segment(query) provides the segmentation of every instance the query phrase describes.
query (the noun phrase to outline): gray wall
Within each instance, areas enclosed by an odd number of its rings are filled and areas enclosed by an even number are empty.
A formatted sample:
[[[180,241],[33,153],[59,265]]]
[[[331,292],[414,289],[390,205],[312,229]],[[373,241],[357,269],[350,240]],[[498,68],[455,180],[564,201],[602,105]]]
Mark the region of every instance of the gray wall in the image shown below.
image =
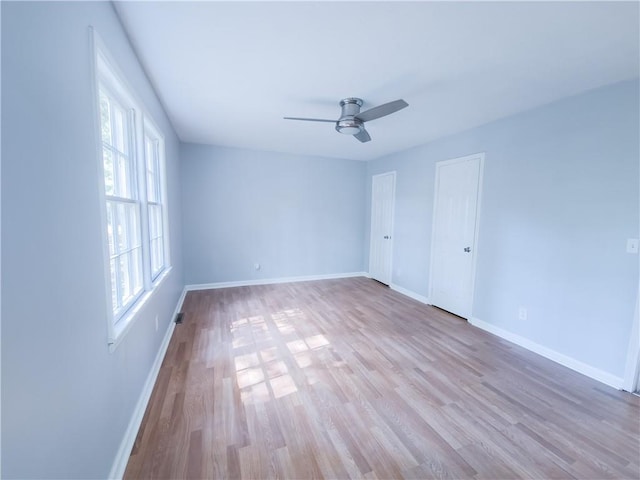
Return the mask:
[[[595,90],[368,163],[367,188],[370,193],[371,175],[397,170],[393,283],[428,297],[435,162],[480,152],[486,152],[479,235],[478,258],[473,316],[477,318],[616,376],[622,377],[638,287],[638,256],[625,253],[626,238],[637,238],[639,233],[639,82],[635,80]],[[528,308],[528,319],[524,322],[517,319],[519,305]],[[365,245],[368,252],[368,222]]]
[[[474,316],[617,376],[622,376],[638,281],[638,257],[624,253],[626,237],[638,237],[639,157],[638,81],[627,82],[571,98],[366,164],[357,162],[193,145],[180,145],[108,2],[44,3],[2,3],[2,349],[2,477],[7,478],[104,478],[109,472],[184,283],[203,283],[353,272],[367,269],[371,174],[397,170],[393,283],[427,296],[435,161],[486,151]],[[173,272],[113,354],[107,348],[107,307],[97,186],[100,180],[96,153],[88,26],[93,24],[166,137]],[[517,321],[517,307],[528,307],[529,320]],[[158,332],[153,325],[156,313],[162,323]]]
[[[182,289],[180,205],[177,139],[130,47],[110,3],[103,2],[39,3],[2,3],[2,456],[2,478],[103,478],[107,476]],[[100,219],[99,177],[94,122],[89,24],[96,28],[130,83],[166,136],[172,271],[168,279],[142,311],[139,318],[115,352],[109,353],[107,342],[107,308]],[[157,313],[161,324],[157,333],[153,322]]]
[[[181,150],[181,161],[185,280],[187,284],[193,284],[356,272],[363,271],[362,247],[364,235],[364,224],[366,163],[361,162],[326,158],[297,156],[240,149],[184,144]],[[254,270],[254,263],[261,263],[261,271]]]

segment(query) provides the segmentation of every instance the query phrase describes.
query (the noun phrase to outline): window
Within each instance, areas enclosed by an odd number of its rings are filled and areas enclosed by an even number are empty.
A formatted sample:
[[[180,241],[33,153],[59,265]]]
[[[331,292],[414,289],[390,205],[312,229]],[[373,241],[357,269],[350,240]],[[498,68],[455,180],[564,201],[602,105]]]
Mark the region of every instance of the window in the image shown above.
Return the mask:
[[[112,304],[114,316],[118,317],[130,307],[143,290],[143,281],[142,274],[143,266],[141,234],[141,212],[135,173],[135,156],[133,142],[134,110],[125,109],[114,94],[101,84],[99,93],[105,197],[106,201],[107,233],[109,252],[110,275]]]
[[[164,186],[164,139],[145,112],[115,68],[94,32],[94,45],[96,53],[96,74],[97,96],[100,136],[100,158],[105,228],[105,250],[107,278],[110,287],[109,344],[115,345],[135,316],[138,308],[160,282],[169,268],[166,211],[166,194]]]
[[[145,133],[144,137],[145,147],[147,199],[149,239],[150,245],[150,256],[151,276],[154,280],[163,270],[165,266],[164,214],[161,166],[165,163],[161,161],[164,145],[161,138],[152,126],[145,124]]]

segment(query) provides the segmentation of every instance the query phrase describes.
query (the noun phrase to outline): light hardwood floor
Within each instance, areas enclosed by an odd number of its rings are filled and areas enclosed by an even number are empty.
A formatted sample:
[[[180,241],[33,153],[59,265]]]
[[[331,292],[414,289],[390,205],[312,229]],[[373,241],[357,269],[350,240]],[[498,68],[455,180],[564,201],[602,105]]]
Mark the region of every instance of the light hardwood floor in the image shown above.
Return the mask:
[[[184,324],[177,325],[128,464],[125,478],[377,478],[381,479],[412,478],[640,478],[640,398],[613,389],[476,328],[457,317],[409,299],[369,279],[357,278],[189,292],[184,303]]]

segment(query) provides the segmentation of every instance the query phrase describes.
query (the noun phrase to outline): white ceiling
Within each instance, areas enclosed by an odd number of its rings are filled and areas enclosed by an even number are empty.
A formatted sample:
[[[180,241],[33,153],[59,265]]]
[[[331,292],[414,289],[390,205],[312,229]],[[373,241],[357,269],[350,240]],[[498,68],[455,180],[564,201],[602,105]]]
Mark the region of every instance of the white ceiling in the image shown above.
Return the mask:
[[[116,10],[182,141],[300,154],[367,160],[404,149],[574,94],[639,75],[639,3],[633,2],[278,2],[116,2]],[[365,109],[403,97],[410,107],[366,124],[373,141],[363,144],[350,136],[338,134],[332,124],[286,121],[283,116],[339,118],[339,99],[351,96],[363,98]]]

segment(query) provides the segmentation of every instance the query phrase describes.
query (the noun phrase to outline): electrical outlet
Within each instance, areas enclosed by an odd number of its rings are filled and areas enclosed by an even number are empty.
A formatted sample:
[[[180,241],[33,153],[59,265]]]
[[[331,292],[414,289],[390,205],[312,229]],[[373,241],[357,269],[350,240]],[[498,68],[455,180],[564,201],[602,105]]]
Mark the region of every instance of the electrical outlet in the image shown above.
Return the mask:
[[[156,315],[155,318],[155,329],[157,333],[159,326],[159,322],[158,315]]]
[[[626,248],[627,253],[637,254],[639,250],[639,240],[634,238],[630,238],[628,239],[627,240],[627,250]]]
[[[527,310],[526,308],[521,306],[518,310],[518,319],[522,321],[526,321],[527,319]]]

